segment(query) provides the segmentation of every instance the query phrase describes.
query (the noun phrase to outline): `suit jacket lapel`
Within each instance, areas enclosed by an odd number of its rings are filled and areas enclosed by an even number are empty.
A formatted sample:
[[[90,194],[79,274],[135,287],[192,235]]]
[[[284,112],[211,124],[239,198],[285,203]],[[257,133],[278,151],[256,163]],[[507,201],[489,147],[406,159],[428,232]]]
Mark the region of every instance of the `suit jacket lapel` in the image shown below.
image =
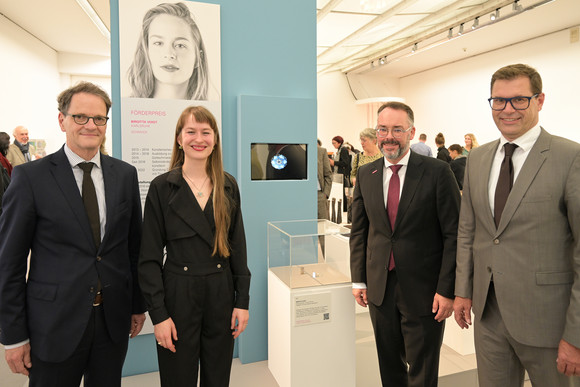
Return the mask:
[[[399,202],[395,224],[395,229],[396,231],[405,215],[414,196],[424,172],[424,167],[421,158],[412,152],[411,153],[404,179],[403,188]]]
[[[101,246],[105,244],[108,238],[109,231],[112,226],[112,222],[115,218],[115,213],[113,212],[118,210],[119,190],[120,184],[124,184],[118,180],[117,172],[114,167],[114,164],[110,158],[101,155],[101,164],[105,190],[106,214],[105,234],[102,238]]]
[[[546,152],[550,150],[551,135],[542,129],[540,135],[528,155],[507,199],[506,205],[502,214],[500,223],[497,230],[497,234],[501,233],[506,227],[513,216],[525,194],[529,188],[546,158]]]
[[[181,169],[175,169],[171,173],[167,180],[176,186],[175,194],[170,199],[169,206],[179,217],[211,246],[214,244],[214,238],[212,225],[208,221],[203,211],[199,205],[190,188],[181,175]],[[206,206],[211,204],[209,202]]]
[[[53,164],[51,172],[64,197],[68,204],[71,208],[83,232],[90,242],[89,243],[94,245],[93,235],[80,192],[78,187],[70,164],[63,147],[59,151],[55,153],[51,160]]]
[[[368,209],[372,212],[379,214],[387,229],[391,234],[392,232],[385,205],[385,200],[383,186],[384,174],[384,158],[380,158],[372,162],[369,171],[369,181],[366,185],[370,187],[369,192],[370,196],[368,202],[372,208]]]
[[[475,178],[481,181],[480,189],[476,191],[472,191],[471,195],[476,197],[472,200],[484,204],[484,213],[486,214],[484,218],[485,224],[491,234],[494,234],[496,229],[494,217],[491,208],[489,198],[489,193],[490,175],[493,162],[499,143],[499,139],[490,144],[480,158],[481,162],[479,168],[479,172]]]

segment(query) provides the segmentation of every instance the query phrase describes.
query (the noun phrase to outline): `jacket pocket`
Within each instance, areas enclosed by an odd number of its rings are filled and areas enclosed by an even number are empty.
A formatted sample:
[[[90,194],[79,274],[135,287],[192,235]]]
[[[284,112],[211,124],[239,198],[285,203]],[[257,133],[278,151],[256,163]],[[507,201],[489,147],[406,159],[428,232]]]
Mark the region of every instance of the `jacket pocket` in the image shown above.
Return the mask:
[[[54,301],[56,298],[58,288],[58,284],[52,284],[40,283],[32,281],[29,281],[27,285],[27,295],[32,298],[45,301]]]
[[[552,285],[569,284],[573,283],[574,274],[571,270],[566,272],[536,272],[536,285]]]

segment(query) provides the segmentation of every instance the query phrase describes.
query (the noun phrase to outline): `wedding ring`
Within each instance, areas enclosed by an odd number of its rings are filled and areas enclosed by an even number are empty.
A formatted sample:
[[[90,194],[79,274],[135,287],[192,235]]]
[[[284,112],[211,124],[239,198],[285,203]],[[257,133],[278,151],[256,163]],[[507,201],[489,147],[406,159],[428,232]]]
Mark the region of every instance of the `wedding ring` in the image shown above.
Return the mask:
[[[157,342],[157,344],[161,346],[163,344],[161,342]]]

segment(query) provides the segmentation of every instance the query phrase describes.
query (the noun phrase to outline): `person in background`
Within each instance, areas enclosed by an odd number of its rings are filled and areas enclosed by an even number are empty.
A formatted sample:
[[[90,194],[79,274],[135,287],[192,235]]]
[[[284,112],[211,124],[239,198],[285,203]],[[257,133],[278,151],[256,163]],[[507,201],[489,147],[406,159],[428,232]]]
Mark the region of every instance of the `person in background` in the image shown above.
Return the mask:
[[[329,160],[334,173],[343,175],[343,211],[347,211],[348,207],[347,200],[347,192],[350,186],[351,158],[348,149],[343,145],[344,139],[340,136],[336,136],[332,139],[332,143],[336,150],[333,157]]]
[[[437,154],[436,158],[440,160],[444,161],[448,163],[451,161],[451,157],[449,156],[449,152],[445,146],[445,139],[443,134],[442,133],[438,133],[435,139],[435,142],[438,149],[437,150]]]
[[[143,19],[142,31],[140,35],[133,62],[127,73],[132,90],[131,98],[155,98],[201,100],[207,100],[209,82],[207,56],[201,33],[187,6],[183,3],[162,3],[148,10]]]
[[[545,101],[540,74],[533,68],[524,64],[513,64],[499,69],[492,75],[489,102],[493,119],[500,133],[499,139],[473,149],[469,154],[465,175],[458,235],[457,263],[454,310],[455,319],[461,328],[468,328],[472,323],[471,308],[475,316],[474,334],[479,387],[518,387],[523,385],[526,370],[533,386],[566,387],[580,385],[580,247],[580,144],[551,134],[540,126],[539,115]]]
[[[9,147],[6,157],[12,166],[13,167],[33,160],[36,152],[34,147],[28,143],[29,139],[29,133],[28,129],[23,126],[19,126],[14,129],[13,135],[14,137],[14,142]]]
[[[426,134],[423,133],[419,135],[419,142],[411,145],[411,149],[412,151],[425,156],[432,157],[432,152],[431,147],[429,147],[426,143],[427,138]]]
[[[464,174],[466,163],[467,157],[463,153],[463,148],[458,144],[454,144],[449,147],[449,152],[451,159],[450,166],[455,176],[458,185],[460,190],[464,189],[463,188],[463,184]]]
[[[161,386],[196,386],[199,367],[200,385],[228,387],[235,339],[246,329],[248,323],[250,272],[247,266],[246,244],[238,185],[233,177],[223,170],[220,136],[215,118],[205,107],[191,106],[182,111],[176,126],[170,170],[152,180],[146,199],[139,270],[141,286],[154,327],[157,349]]]
[[[479,146],[474,134],[470,133],[469,133],[464,136],[465,146],[463,149],[463,155],[467,156],[470,151],[475,148]]]
[[[9,176],[11,176],[13,167],[9,160],[6,158],[10,145],[10,136],[5,132],[0,132],[0,164],[6,169]]]
[[[361,146],[363,150],[358,154],[354,156],[353,161],[353,165],[351,173],[351,179],[353,187],[355,186],[356,182],[356,177],[358,170],[361,166],[369,163],[378,159],[382,157],[382,154],[377,145],[377,137],[375,129],[371,128],[367,128],[360,132],[360,138]]]
[[[351,273],[355,300],[362,307],[368,306],[375,336],[381,376],[383,386],[437,387],[440,352],[444,329],[444,320],[452,314],[454,291],[457,224],[459,214],[460,192],[448,164],[410,151],[410,143],[415,133],[413,112],[408,105],[398,102],[389,102],[379,107],[376,131],[383,157],[363,166],[358,170],[352,207],[353,219],[350,241]]]
[[[77,387],[84,376],[84,386],[121,387],[122,369],[128,346],[128,339],[139,334],[145,320],[145,308],[137,278],[137,265],[142,226],[141,203],[136,169],[128,163],[100,154],[99,150],[106,128],[111,101],[106,92],[92,83],[81,82],[58,95],[58,123],[67,141],[60,150],[37,161],[20,165],[13,170],[11,183],[4,196],[3,213],[0,219],[0,340],[6,349],[5,358],[12,372],[29,375],[29,387]]]
[[[317,164],[318,174],[318,189],[317,193],[318,199],[317,198],[318,208],[318,219],[330,219],[329,210],[327,205],[332,186],[332,172],[326,148],[322,147],[320,140],[317,140],[318,144],[317,151],[318,160]]]

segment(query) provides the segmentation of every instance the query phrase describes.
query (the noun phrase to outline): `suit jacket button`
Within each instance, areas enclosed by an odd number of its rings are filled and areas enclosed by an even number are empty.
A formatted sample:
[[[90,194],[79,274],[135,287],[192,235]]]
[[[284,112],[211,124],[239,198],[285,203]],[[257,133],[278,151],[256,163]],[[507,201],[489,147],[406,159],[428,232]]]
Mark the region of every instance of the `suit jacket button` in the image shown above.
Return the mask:
[[[219,269],[221,268],[221,264],[218,263],[217,266],[218,270]]]
[[[498,245],[500,243],[499,239],[494,239],[493,243],[496,245]]]
[[[99,262],[100,262],[102,258],[99,256],[98,255],[96,260]]]
[[[492,271],[491,267],[488,266],[487,269],[487,270],[490,274]]]
[[[183,270],[186,271],[188,271],[188,267],[186,266],[184,266]]]

